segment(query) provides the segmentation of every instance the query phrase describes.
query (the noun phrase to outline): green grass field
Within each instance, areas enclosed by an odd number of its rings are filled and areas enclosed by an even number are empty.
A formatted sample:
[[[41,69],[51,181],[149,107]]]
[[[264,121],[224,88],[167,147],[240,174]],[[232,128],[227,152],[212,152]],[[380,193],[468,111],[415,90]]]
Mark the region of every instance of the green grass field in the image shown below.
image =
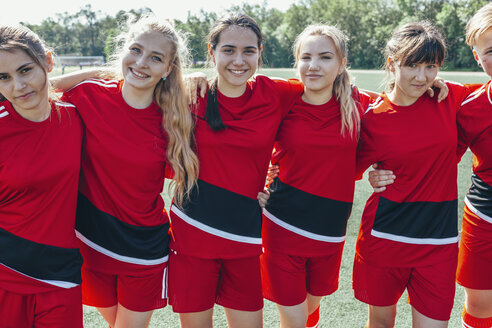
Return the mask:
[[[364,328],[367,317],[367,306],[354,299],[351,284],[351,272],[356,240],[362,212],[366,201],[372,191],[365,176],[362,181],[357,182],[353,210],[349,222],[341,269],[339,290],[333,294],[323,299],[321,307],[321,327],[328,328]],[[351,74],[360,88],[378,91],[383,74],[381,71],[374,71],[352,70]],[[463,198],[470,184],[471,164],[471,154],[469,151],[463,158],[459,166],[459,218],[463,212],[462,208]],[[166,308],[155,312],[151,321],[150,327],[179,327],[179,317],[171,311],[170,306]],[[484,73],[442,72],[439,75],[446,79],[464,83],[481,83],[487,81],[487,77]],[[396,327],[411,327],[411,307],[406,302],[406,293],[398,304]],[[461,287],[457,286],[455,303],[449,326],[455,328],[461,327],[460,316],[464,299],[464,293]],[[84,307],[84,326],[90,328],[101,327],[107,327],[102,318],[94,308]],[[266,300],[264,310],[264,327],[278,327],[279,323],[278,316],[275,305]],[[287,78],[295,77],[295,71],[291,69],[265,69],[259,72],[266,75]],[[214,315],[214,327],[227,327],[224,313],[220,307],[216,307]],[[169,198],[163,193],[167,205],[171,204]]]

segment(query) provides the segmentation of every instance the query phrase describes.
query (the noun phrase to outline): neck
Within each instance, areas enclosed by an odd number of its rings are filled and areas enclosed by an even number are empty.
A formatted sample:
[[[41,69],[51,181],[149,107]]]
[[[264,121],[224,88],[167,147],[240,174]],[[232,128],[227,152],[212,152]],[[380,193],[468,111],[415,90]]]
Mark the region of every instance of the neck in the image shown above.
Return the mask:
[[[411,97],[407,96],[400,91],[398,89],[396,85],[393,90],[388,94],[387,95],[389,100],[393,103],[399,106],[409,106],[415,103],[420,97],[414,98],[416,97]]]
[[[51,104],[47,99],[45,103],[44,101],[37,109],[31,110],[18,110],[14,108],[19,115],[25,119],[34,122],[40,122],[44,121],[49,118],[49,117],[51,113]]]
[[[122,90],[122,94],[123,98],[127,104],[134,108],[139,109],[143,109],[149,107],[153,100],[153,94],[154,90],[144,89],[137,89],[133,87],[128,85],[127,83],[123,82]]]
[[[325,89],[318,91],[310,90],[305,88],[302,97],[303,101],[304,101],[309,104],[316,105],[322,105],[330,101],[333,95],[332,87],[328,89],[330,90]]]
[[[229,86],[231,85],[224,86],[224,83],[221,83],[221,79],[219,78],[217,82],[217,87],[220,92],[227,97],[234,98],[236,98],[242,96],[246,90],[247,83],[242,84],[244,85],[236,86]]]

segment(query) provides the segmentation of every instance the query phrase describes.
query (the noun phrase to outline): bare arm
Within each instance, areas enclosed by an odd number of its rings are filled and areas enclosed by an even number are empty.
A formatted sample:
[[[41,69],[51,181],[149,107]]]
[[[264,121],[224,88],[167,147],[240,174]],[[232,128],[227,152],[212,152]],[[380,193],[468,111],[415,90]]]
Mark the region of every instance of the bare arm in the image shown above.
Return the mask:
[[[65,91],[73,87],[79,83],[87,79],[92,78],[99,78],[108,77],[108,71],[101,69],[90,69],[86,70],[83,70],[51,78],[50,77],[50,82],[53,87],[58,91]]]

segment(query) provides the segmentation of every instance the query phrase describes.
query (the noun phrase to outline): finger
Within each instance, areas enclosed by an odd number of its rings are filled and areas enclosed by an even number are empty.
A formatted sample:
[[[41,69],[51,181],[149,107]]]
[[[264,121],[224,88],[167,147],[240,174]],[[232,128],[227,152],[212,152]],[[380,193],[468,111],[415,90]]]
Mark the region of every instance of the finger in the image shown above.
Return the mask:
[[[429,88],[427,92],[430,98],[431,96],[431,98],[434,97],[434,90],[431,88]]]
[[[197,102],[197,94],[196,92],[192,94],[192,103],[194,106]]]
[[[447,88],[446,86],[446,88],[442,88],[440,92],[439,93],[438,98],[438,102],[440,102],[446,98],[448,94],[449,90]]]
[[[387,189],[385,188],[387,187],[381,187],[379,188],[375,188],[373,189],[375,193],[379,193]]]
[[[200,97],[203,98],[204,98],[206,94],[207,88],[208,85],[207,80],[203,80],[203,82],[202,80],[199,86],[200,90]]]

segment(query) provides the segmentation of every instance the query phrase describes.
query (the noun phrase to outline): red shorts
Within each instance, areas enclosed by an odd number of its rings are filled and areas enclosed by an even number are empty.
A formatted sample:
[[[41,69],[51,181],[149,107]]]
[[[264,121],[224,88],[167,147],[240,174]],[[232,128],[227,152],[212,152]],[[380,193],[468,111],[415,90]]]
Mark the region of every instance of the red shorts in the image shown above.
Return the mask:
[[[118,275],[101,272],[82,267],[82,300],[85,305],[97,307],[110,307],[119,304],[132,311],[141,312],[145,312],[165,307],[167,304],[166,294],[167,288],[167,262],[163,264],[151,267],[147,270],[141,270],[138,275]]]
[[[488,290],[492,289],[492,224],[478,217],[468,209],[465,204],[460,243],[457,276],[457,282],[462,286],[473,289],[484,289]]]
[[[377,306],[388,306],[396,304],[406,288],[408,292],[409,298],[408,302],[420,313],[430,318],[437,320],[445,321],[449,320],[454,301],[455,289],[455,275],[457,259],[436,263],[435,265],[409,268],[385,267],[380,267],[369,264],[365,262],[356,254],[354,263],[353,274],[353,286],[355,297],[359,300],[370,305]]]
[[[173,306],[173,312],[184,313],[205,311],[213,307],[215,303],[231,309],[246,311],[259,311],[263,306],[259,256],[234,259],[204,259],[175,253],[170,250],[169,269],[169,303]]]
[[[50,292],[23,295],[0,289],[0,326],[4,328],[63,328],[68,327],[83,328],[82,313],[81,288],[79,286],[68,289],[59,288],[61,289]]]
[[[308,293],[315,296],[323,296],[331,294],[337,290],[342,253],[341,251],[329,256],[306,257],[294,256],[273,252],[266,250],[261,257],[261,262],[263,289],[263,294],[265,298],[278,304],[285,306],[292,306],[304,302]]]

